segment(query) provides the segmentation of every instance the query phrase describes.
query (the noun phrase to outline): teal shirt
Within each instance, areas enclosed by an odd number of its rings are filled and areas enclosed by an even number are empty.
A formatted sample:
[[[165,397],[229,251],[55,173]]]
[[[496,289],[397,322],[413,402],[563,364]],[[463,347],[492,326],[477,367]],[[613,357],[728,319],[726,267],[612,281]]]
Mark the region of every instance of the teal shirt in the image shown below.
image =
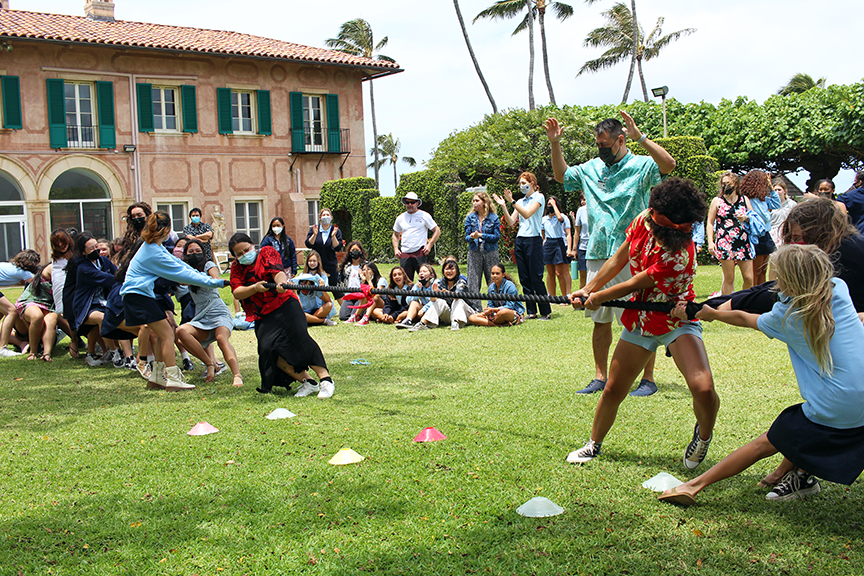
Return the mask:
[[[658,165],[650,156],[638,156],[629,151],[620,161],[609,167],[598,157],[580,165],[568,167],[564,176],[564,186],[566,191],[582,191],[586,199],[590,236],[585,259],[602,260],[610,258],[625,240],[627,227],[647,207],[651,188],[660,182],[662,178]]]

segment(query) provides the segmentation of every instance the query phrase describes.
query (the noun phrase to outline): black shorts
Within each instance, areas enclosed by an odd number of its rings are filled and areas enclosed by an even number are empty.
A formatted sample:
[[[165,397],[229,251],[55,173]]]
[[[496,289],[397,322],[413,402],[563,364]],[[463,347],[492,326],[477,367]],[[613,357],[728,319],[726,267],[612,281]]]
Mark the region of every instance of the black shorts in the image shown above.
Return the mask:
[[[123,301],[126,321],[127,326],[139,326],[155,322],[166,319],[165,312],[153,298],[135,293],[129,293],[122,297]]]

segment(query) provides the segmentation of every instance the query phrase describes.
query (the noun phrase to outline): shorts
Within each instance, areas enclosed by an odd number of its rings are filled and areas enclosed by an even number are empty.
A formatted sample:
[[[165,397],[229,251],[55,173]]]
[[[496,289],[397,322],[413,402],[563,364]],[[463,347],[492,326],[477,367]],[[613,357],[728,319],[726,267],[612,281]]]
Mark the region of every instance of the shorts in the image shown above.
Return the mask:
[[[139,326],[155,322],[166,319],[166,314],[154,299],[140,294],[130,293],[122,297],[123,301],[126,321],[126,326]]]
[[[767,233],[761,237],[758,242],[755,246],[755,256],[762,256],[769,255],[775,251],[776,251],[776,246],[769,233]]]
[[[543,245],[543,259],[544,265],[556,265],[566,263],[566,246],[563,238],[547,238]]]
[[[625,328],[622,331],[620,339],[643,348],[654,353],[660,345],[666,346],[668,352],[668,346],[683,335],[689,334],[695,336],[701,340],[703,329],[701,323],[696,322],[683,325],[665,334],[656,336],[644,336],[635,332],[631,332]]]
[[[595,311],[585,309],[585,317],[590,318],[595,323],[603,324],[612,323],[615,318],[620,322],[623,311],[623,309],[610,307],[601,306]],[[597,274],[607,260],[593,260],[586,260],[587,270],[587,282],[590,282]],[[628,263],[609,283],[602,287],[604,289],[625,281],[632,277]]]
[[[579,271],[587,271],[587,262],[586,257],[587,249],[577,249],[577,266]]]

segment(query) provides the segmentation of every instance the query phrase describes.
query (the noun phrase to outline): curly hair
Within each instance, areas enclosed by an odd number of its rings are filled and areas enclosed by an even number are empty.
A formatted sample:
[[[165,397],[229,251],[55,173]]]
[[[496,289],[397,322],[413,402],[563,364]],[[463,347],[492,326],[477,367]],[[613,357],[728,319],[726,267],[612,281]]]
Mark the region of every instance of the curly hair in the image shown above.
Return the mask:
[[[817,246],[828,254],[832,254],[837,250],[844,239],[858,233],[857,229],[849,223],[846,215],[836,208],[834,201],[826,198],[816,198],[796,205],[790,212],[782,226],[781,231],[784,244],[792,244],[793,228],[799,230],[805,244],[813,244]]]
[[[136,242],[141,236],[141,231],[135,229],[132,219],[132,210],[136,208],[141,208],[145,215],[145,219],[149,217],[153,212],[151,206],[145,202],[136,202],[129,206],[126,211],[126,231],[123,237],[123,246],[120,252],[124,255]]]
[[[17,254],[8,261],[18,268],[27,271],[34,274],[40,264],[41,258],[40,254],[34,250],[30,249],[25,249]]]
[[[665,180],[651,190],[649,201],[649,207],[666,217],[674,223],[679,224],[702,222],[705,218],[707,207],[704,194],[698,190],[691,180],[683,180],[677,177],[673,177]],[[646,221],[653,236],[660,243],[670,252],[677,252],[692,242],[692,233],[661,226],[647,217]]]
[[[740,190],[741,194],[752,199],[764,200],[771,190],[771,178],[769,174],[760,170],[751,170],[741,179]]]

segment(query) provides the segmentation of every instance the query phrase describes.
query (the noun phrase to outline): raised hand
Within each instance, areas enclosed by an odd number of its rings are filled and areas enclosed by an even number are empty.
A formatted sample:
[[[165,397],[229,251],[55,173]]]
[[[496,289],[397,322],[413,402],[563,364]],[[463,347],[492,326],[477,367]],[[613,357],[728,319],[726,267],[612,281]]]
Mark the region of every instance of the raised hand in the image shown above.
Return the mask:
[[[563,131],[557,119],[553,118],[549,118],[542,124],[545,130],[550,143],[556,143],[560,142]]]

